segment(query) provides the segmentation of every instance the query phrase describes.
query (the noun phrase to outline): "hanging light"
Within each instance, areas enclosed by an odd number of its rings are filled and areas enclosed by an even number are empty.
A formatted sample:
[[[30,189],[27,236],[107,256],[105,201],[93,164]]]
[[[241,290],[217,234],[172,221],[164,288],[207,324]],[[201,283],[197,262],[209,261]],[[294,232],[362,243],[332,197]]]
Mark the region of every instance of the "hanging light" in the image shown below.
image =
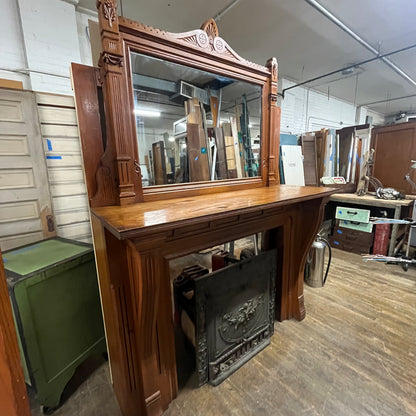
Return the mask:
[[[134,111],[135,114],[140,116],[147,117],[152,117],[156,118],[161,116],[161,112],[156,110],[147,109],[135,108]]]

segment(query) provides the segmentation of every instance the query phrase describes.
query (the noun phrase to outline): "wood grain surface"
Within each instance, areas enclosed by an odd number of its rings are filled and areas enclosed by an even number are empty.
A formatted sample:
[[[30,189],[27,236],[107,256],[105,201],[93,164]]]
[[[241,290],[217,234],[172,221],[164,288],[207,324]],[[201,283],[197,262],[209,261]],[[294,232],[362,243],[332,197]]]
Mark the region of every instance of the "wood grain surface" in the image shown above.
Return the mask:
[[[93,209],[93,214],[100,218],[107,228],[120,238],[139,231],[148,232],[157,229],[167,229],[175,227],[179,224],[184,225],[202,221],[212,218],[216,219],[234,214],[255,212],[261,209],[280,207],[299,202],[328,196],[334,192],[333,188],[311,187],[303,187],[284,185],[214,194],[142,203],[128,206],[121,206],[101,207]]]
[[[111,319],[106,324],[113,375],[124,380],[115,380],[115,386],[131,386],[126,389],[115,389],[121,405],[126,415],[132,415],[145,405],[147,416],[159,415],[177,395],[177,386],[171,292],[167,265],[169,260],[220,244],[267,230],[266,249],[277,248],[279,253],[276,268],[276,319],[281,321],[292,318],[302,320],[305,316],[302,279],[306,255],[322,221],[324,204],[333,190],[326,188],[302,187],[277,185],[257,189],[142,203],[128,206],[100,207],[93,210],[93,222],[94,236],[101,236],[97,266],[102,294],[104,316],[111,314]]]
[[[355,194],[347,193],[346,194],[340,193],[336,193],[330,197],[331,201],[350,203],[372,206],[380,207],[393,208],[400,206],[409,206],[413,204],[414,200],[409,199],[397,200],[386,200],[377,198],[372,195],[367,195],[359,196]]]

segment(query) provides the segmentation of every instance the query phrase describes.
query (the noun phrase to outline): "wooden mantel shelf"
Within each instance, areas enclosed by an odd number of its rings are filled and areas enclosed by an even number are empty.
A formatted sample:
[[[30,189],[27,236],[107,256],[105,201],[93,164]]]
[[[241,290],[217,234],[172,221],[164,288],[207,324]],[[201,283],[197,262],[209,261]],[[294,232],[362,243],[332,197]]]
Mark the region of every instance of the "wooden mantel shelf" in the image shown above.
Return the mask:
[[[201,222],[216,221],[242,214],[258,213],[262,210],[274,209],[317,198],[331,195],[335,191],[331,188],[313,187],[302,187],[286,185],[277,185],[277,186],[210,194],[197,196],[157,201],[124,206],[112,206],[95,208],[91,211],[98,217],[106,228],[119,239],[148,236],[162,230],[173,230]]]

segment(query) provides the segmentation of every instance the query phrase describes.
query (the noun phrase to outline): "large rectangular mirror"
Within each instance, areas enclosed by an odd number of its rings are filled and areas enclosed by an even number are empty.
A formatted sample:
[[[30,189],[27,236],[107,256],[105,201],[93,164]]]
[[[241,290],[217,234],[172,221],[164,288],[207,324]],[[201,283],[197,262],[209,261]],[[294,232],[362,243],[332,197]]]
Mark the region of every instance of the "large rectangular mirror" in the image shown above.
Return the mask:
[[[258,85],[201,70],[134,52],[130,52],[130,64],[139,159],[143,187],[161,185],[255,177],[261,174],[259,169],[260,159],[262,88]]]

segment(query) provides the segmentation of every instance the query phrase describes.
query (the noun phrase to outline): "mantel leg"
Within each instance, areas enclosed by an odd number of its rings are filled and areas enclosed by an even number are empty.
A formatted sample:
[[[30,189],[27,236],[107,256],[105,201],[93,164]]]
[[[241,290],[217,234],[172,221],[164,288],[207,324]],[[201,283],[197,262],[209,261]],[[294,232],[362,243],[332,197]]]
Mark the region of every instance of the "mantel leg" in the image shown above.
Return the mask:
[[[99,221],[92,217],[94,240],[108,347],[114,390],[121,409],[124,416],[160,416],[177,394],[177,384],[173,328],[173,323],[168,262],[154,250],[142,253],[138,252],[133,245],[119,240],[104,230]]]
[[[287,212],[287,218],[280,227],[272,229],[266,232],[265,241],[265,247],[268,249],[277,248],[278,256],[276,283],[276,319],[280,321],[292,318],[299,320],[305,319],[305,311],[303,293],[303,283],[304,269],[307,255],[311,245],[318,231],[323,218],[325,203],[320,199],[318,199],[299,204]]]
[[[281,320],[285,319],[294,318],[298,320],[304,320],[306,313],[304,303],[303,286],[304,272],[307,255],[323,221],[324,213],[324,209],[326,201],[321,199],[315,199],[298,205],[293,218],[293,223],[290,248],[291,252],[290,259],[290,265],[289,288],[287,309],[282,311]]]
[[[136,334],[138,357],[141,369],[145,404],[147,416],[160,416],[176,395],[177,387],[176,368],[174,346],[173,323],[168,262],[161,256],[158,249],[152,249],[147,251],[139,252],[131,245],[129,249],[129,269],[131,294],[134,311],[134,325]]]

